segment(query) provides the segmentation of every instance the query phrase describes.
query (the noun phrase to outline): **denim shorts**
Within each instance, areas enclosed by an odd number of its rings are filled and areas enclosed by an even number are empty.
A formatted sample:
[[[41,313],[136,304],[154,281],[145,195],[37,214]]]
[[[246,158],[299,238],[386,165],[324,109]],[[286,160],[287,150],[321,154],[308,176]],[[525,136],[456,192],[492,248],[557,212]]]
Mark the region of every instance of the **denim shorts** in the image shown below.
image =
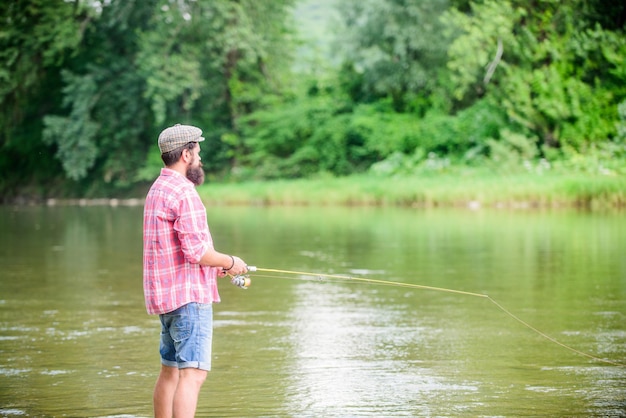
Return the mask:
[[[161,363],[166,366],[181,368],[196,368],[209,371],[211,367],[213,316],[212,304],[189,303],[171,312],[159,315],[162,327],[160,345]]]

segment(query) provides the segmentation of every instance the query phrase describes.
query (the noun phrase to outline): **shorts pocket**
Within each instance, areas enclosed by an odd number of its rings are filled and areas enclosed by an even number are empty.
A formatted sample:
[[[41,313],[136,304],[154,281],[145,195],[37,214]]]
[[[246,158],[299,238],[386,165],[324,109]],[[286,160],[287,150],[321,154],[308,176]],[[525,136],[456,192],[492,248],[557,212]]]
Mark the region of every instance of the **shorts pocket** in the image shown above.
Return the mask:
[[[176,342],[180,342],[190,337],[191,331],[191,321],[188,315],[186,313],[182,315],[175,315],[172,319],[170,327],[170,332],[171,338]]]

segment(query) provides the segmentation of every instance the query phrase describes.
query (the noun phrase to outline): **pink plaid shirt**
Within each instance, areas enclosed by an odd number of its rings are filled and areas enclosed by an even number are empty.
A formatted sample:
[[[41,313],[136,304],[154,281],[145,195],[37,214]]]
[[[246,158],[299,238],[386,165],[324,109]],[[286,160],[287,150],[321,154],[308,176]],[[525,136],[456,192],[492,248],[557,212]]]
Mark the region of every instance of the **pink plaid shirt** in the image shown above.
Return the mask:
[[[217,276],[218,268],[198,265],[201,258],[209,248],[214,248],[207,221],[206,210],[192,182],[174,170],[163,168],[160,175],[150,189],[146,198],[144,210],[143,241],[144,246],[143,265],[143,282],[146,307],[149,314],[161,314],[170,312],[190,302],[211,303],[220,301],[217,285]]]

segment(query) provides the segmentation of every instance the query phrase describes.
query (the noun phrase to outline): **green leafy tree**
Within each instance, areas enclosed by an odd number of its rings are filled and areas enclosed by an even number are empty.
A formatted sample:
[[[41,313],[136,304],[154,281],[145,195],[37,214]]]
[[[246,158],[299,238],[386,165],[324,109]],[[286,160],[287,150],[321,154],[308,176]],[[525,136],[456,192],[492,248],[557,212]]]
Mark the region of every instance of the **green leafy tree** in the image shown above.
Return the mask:
[[[70,61],[83,38],[85,29],[95,16],[95,11],[80,2],[70,3],[60,0],[15,0],[1,2],[0,7],[0,122],[0,170],[6,174],[0,177],[0,195],[6,196],[17,193],[20,188],[49,181],[57,176],[59,165],[50,152],[41,142],[41,115],[59,109],[62,86],[60,72],[61,67]]]
[[[0,6],[0,14],[2,21],[0,32],[0,102],[4,111],[1,115],[4,138],[6,138],[7,130],[22,121],[29,96],[36,93],[44,81],[48,71],[52,71],[65,62],[81,41],[83,33],[83,25],[87,23],[91,17],[91,11],[79,3],[71,4],[61,1],[31,0],[4,1]]]
[[[290,42],[289,9],[294,1],[284,0],[270,2],[217,0],[209,2],[164,3],[152,17],[149,27],[140,33],[141,52],[138,57],[138,64],[147,82],[146,96],[150,102],[157,125],[172,123],[183,119],[207,128],[205,134],[207,141],[205,148],[210,150],[203,158],[206,167],[213,172],[229,167],[229,161],[236,165],[235,157],[241,152],[238,122],[241,117],[263,106],[282,89],[281,80],[285,79],[290,61]]]
[[[470,104],[484,94],[504,108],[518,130],[528,132],[528,136],[537,138],[542,149],[568,146],[581,152],[590,144],[605,141],[615,135],[616,104],[623,99],[625,82],[623,64],[626,54],[623,32],[615,33],[604,29],[594,19],[588,3],[581,0],[567,3],[549,0],[542,1],[532,8],[527,8],[525,1],[486,1],[474,4],[470,15],[452,10],[444,18],[453,30],[461,29],[461,35],[456,38],[449,49],[451,78],[456,99]]]
[[[163,126],[179,122],[203,125],[208,141],[204,156],[205,166],[213,172],[237,155],[241,144],[237,131],[237,122],[240,117],[271,101],[271,96],[279,92],[289,60],[289,10],[292,0],[269,2],[223,0],[211,2],[152,0],[137,2],[114,0],[104,3],[23,0],[2,6],[7,24],[1,36],[6,47],[1,53],[5,61],[0,73],[0,91],[3,109],[8,111],[2,115],[3,148],[14,153],[3,153],[0,162],[3,169],[38,164],[42,160],[32,149],[43,150],[50,176],[45,181],[68,179],[73,193],[89,195],[122,191],[131,187],[138,181],[154,177],[161,165],[154,139]]]
[[[525,13],[523,9],[513,7],[509,1],[486,1],[482,3],[473,4],[471,15],[452,9],[442,16],[442,21],[447,23],[446,33],[450,36],[458,34],[450,45],[448,51],[449,58],[447,64],[450,74],[450,81],[451,93],[456,100],[468,103],[472,103],[484,95],[489,82],[495,82],[500,78],[501,68],[498,72],[498,66],[504,66],[507,62],[500,62],[499,58],[505,45],[507,50],[507,58],[509,46],[517,42],[514,29],[520,22]]]
[[[91,114],[96,103],[95,97],[97,92],[97,85],[92,75],[77,76],[69,72],[64,72],[64,79],[66,86],[63,91],[65,105],[71,107],[70,115],[66,117],[56,116],[49,116],[44,120],[47,127],[44,131],[44,143],[57,145],[57,156],[69,178],[75,180],[85,177],[88,171],[93,165],[96,159],[98,151],[95,141],[95,137],[98,131],[98,124],[92,120]]]
[[[337,43],[345,58],[344,70],[349,78],[359,80],[359,84],[348,87],[356,100],[367,100],[390,97],[396,110],[401,111],[424,107],[423,98],[430,96],[437,84],[440,70],[445,67],[448,40],[442,36],[443,26],[439,18],[449,5],[447,0],[422,1],[418,0],[351,0],[339,2],[339,8],[345,28],[340,32]]]
[[[134,181],[135,172],[145,157],[146,144],[152,131],[147,127],[151,117],[147,114],[143,93],[145,83],[133,62],[138,51],[136,30],[144,26],[156,5],[156,1],[145,1],[138,4],[118,1],[105,5],[85,32],[84,39],[74,58],[63,70],[63,111],[58,114],[48,114],[44,119],[43,140],[48,144],[53,145],[67,177],[73,181],[85,180],[79,184],[85,185],[85,193],[98,193],[103,190],[129,187]]]

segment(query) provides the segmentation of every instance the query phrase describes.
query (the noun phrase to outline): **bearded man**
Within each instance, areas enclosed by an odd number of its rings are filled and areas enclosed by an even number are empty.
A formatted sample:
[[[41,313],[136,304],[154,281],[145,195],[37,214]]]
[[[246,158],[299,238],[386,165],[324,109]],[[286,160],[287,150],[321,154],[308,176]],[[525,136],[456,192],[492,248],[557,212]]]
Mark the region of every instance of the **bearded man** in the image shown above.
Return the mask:
[[[159,136],[158,143],[165,166],[149,190],[145,201],[143,227],[143,283],[146,308],[149,314],[159,315],[161,326],[160,352],[161,358],[161,368],[153,396],[155,417],[194,417],[200,390],[211,367],[213,316],[212,304],[220,301],[217,284],[217,276],[245,274],[248,270],[247,265],[241,258],[216,251],[207,221],[206,210],[195,187],[203,183],[204,177],[200,155],[200,142],[204,141],[201,129],[193,126],[177,124],[163,130]]]

